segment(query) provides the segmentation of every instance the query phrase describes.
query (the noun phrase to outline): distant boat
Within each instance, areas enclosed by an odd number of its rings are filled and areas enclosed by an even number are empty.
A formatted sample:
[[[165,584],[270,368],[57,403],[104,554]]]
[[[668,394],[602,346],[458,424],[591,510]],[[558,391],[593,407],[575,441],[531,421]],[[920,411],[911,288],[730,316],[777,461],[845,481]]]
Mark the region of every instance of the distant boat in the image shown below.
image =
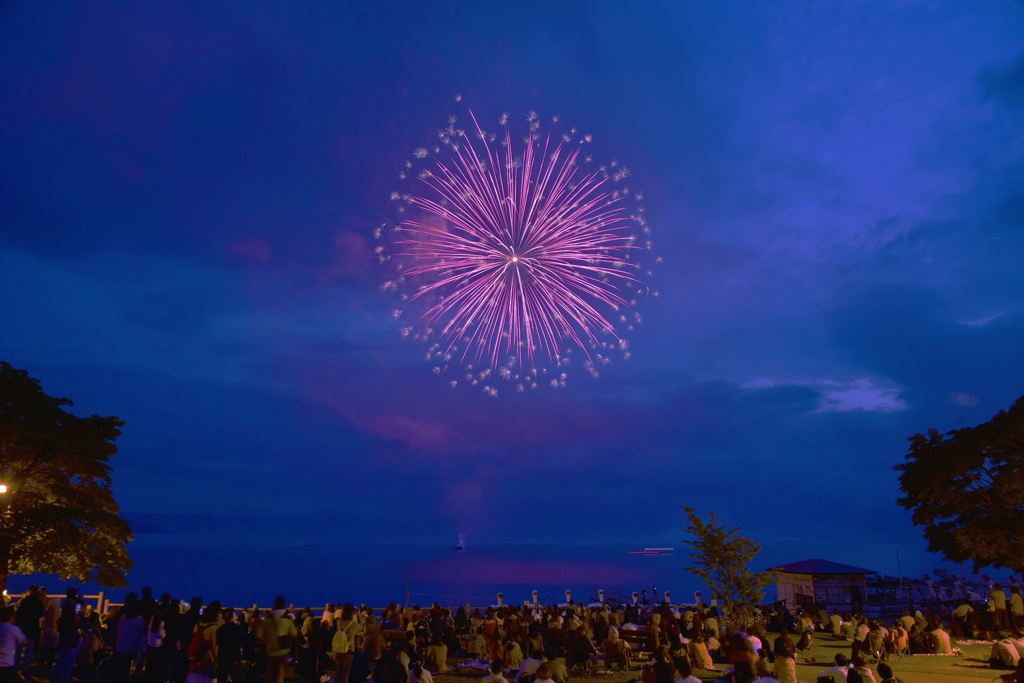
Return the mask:
[[[454,548],[454,550],[459,551],[463,550],[463,546],[460,542],[460,544],[457,544]]]
[[[629,551],[629,554],[644,555],[673,555],[674,548],[646,548],[643,550],[633,551]]]

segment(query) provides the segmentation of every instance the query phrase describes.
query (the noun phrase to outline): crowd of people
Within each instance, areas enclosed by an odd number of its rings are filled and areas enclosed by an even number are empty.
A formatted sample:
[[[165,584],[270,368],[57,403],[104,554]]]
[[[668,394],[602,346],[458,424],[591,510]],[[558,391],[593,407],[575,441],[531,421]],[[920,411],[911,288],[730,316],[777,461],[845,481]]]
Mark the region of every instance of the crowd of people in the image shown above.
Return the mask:
[[[790,611],[778,604],[741,629],[726,629],[715,606],[678,608],[667,605],[584,605],[580,602],[548,607],[533,605],[483,608],[399,607],[393,604],[382,610],[343,604],[319,610],[290,608],[280,596],[271,609],[235,609],[195,597],[186,604],[146,588],[106,614],[98,613],[71,588],[63,598],[47,596],[44,588],[35,586],[0,613],[0,683],[42,674],[55,683],[98,680],[125,683],[140,679],[160,683],[283,683],[286,670],[313,683],[334,679],[334,683],[433,683],[433,674],[449,672],[452,662],[479,668],[485,683],[566,683],[570,675],[590,673],[597,667],[638,670],[641,683],[695,683],[694,670],[716,671],[734,683],[768,682],[797,683],[796,659],[809,652],[815,633],[850,643],[850,653],[837,655],[834,667],[818,674],[837,683],[893,683],[889,658],[896,653],[951,653],[950,633],[936,614],[908,613],[889,623],[816,607]],[[1011,633],[993,645],[993,662],[1011,669],[1024,668],[1024,636]],[[780,634],[769,643],[768,631]]]
[[[1024,683],[1024,614],[1020,607],[1020,596],[1016,587],[1006,600],[1007,610],[1001,603],[1004,595],[997,583],[992,592],[1000,601],[990,595],[985,619],[980,618],[971,602],[966,600],[955,610],[945,613],[926,607],[922,610],[904,610],[902,617],[888,621],[834,611],[829,613],[822,607],[799,609],[794,617],[783,607],[772,610],[769,627],[787,634],[791,628],[800,635],[800,646],[807,644],[816,632],[829,634],[834,641],[850,642],[850,656],[837,655],[836,667],[819,675],[837,676],[841,671],[855,677],[852,671],[862,669],[868,661],[877,661],[879,674],[885,676],[890,667],[886,661],[894,655],[953,655],[959,653],[952,645],[952,637],[967,638],[983,634],[994,640],[989,657],[989,665],[998,669],[1012,669],[1012,673],[1002,676],[1003,680]],[[981,626],[990,624],[996,631],[981,630]],[[876,680],[873,676],[862,679],[869,681]]]

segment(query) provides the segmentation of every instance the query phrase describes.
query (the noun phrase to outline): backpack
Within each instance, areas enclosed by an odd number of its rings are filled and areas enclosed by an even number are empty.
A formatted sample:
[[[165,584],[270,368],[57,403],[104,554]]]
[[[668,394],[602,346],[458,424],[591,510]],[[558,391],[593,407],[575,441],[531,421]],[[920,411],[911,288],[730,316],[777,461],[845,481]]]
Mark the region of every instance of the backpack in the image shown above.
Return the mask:
[[[291,634],[287,633],[282,634],[278,627],[278,623],[279,619],[272,617],[272,620],[274,624],[274,632],[277,638],[278,644],[278,649],[291,649],[293,646],[293,638]]]
[[[204,637],[204,628],[198,624],[185,649],[185,653],[190,662],[201,662],[205,660],[209,654],[211,649],[211,642]]]
[[[335,654],[345,654],[349,652],[349,638],[347,630],[345,626],[341,624],[339,620],[336,631],[332,638],[331,645],[331,652]]]

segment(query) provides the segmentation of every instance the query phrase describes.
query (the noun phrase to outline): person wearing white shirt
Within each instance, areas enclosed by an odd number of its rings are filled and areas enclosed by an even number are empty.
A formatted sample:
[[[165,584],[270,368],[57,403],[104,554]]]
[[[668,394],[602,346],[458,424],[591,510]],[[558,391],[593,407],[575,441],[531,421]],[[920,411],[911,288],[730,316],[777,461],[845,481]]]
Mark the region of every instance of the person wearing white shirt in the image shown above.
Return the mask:
[[[817,678],[830,677],[837,683],[841,683],[847,680],[850,668],[848,659],[843,653],[837,653],[834,660],[836,665],[828,670],[822,671],[817,674]]]
[[[10,683],[15,680],[15,667],[17,660],[17,655],[21,647],[26,641],[26,637],[19,627],[14,624],[15,610],[10,607],[0,608],[0,683]]]
[[[508,681],[503,674],[504,673],[501,660],[495,660],[491,663],[490,674],[482,679],[482,683],[508,683]]]
[[[847,680],[852,682],[863,683],[877,683],[877,679],[874,677],[874,673],[871,669],[862,655],[859,652],[853,661],[854,667],[848,675]]]

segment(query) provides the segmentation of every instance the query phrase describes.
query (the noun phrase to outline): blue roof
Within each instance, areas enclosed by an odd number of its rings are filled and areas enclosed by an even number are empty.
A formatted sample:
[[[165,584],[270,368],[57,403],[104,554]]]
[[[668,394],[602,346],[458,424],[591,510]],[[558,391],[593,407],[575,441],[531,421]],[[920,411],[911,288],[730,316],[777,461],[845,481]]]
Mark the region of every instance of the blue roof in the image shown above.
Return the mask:
[[[814,574],[869,574],[878,573],[873,570],[861,568],[821,559],[811,559],[768,568],[771,570],[793,573]]]

